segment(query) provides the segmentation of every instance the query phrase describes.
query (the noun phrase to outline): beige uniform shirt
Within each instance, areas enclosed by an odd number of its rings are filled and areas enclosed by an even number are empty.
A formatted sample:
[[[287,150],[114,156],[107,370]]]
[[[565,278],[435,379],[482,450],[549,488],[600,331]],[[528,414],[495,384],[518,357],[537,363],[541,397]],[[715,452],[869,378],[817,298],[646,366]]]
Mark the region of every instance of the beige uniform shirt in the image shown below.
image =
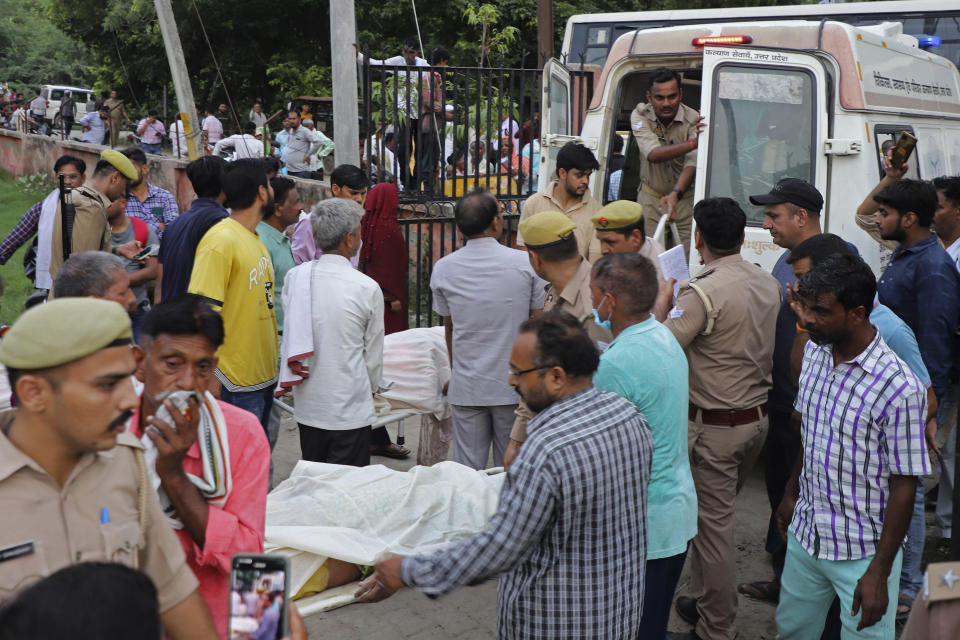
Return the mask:
[[[745,409],[764,404],[772,384],[772,361],[776,320],[781,302],[781,287],[773,276],[736,254],[715,260],[709,264],[695,277],[681,285],[674,308],[669,312],[664,324],[671,330],[686,353],[689,365],[690,403],[704,409]],[[697,285],[709,299],[712,310],[708,311],[702,298],[691,285]],[[710,318],[715,319],[711,335],[703,335]]]
[[[646,156],[657,147],[680,143],[697,137],[697,123],[700,115],[696,110],[681,104],[673,121],[665,128],[654,115],[652,106],[646,103],[638,103],[630,116],[633,135],[638,144],[641,158],[641,183],[651,188],[662,196],[667,194],[673,189],[680,174],[685,167],[696,167],[697,149],[692,150],[683,155],[668,161],[655,163],[648,161]]]
[[[581,200],[565,210],[554,196],[554,192],[559,186],[559,181],[553,180],[545,192],[538,192],[532,195],[525,201],[519,220],[522,221],[535,214],[545,211],[559,211],[570,217],[576,226],[574,233],[577,241],[580,254],[593,263],[601,257],[601,249],[599,241],[596,236],[592,220],[593,215],[603,206],[594,199],[588,189]],[[518,230],[517,242],[518,246],[524,246],[524,240]]]
[[[110,109],[109,116],[111,123],[115,122],[120,124],[124,113],[124,109],[123,107],[124,101],[116,98],[108,98],[104,104]]]
[[[593,318],[593,310],[590,287],[591,264],[587,260],[583,260],[574,276],[560,293],[552,284],[547,284],[544,311],[560,309],[568,312],[581,321],[593,342],[606,344],[613,340],[611,333],[597,326]],[[525,441],[527,424],[536,414],[529,410],[525,403],[521,400],[516,411],[517,416],[510,437],[519,442]]]
[[[0,513],[4,514],[0,535],[0,602],[10,598],[14,593],[68,565],[90,561],[112,561],[132,566],[136,563],[153,581],[158,591],[161,613],[169,610],[196,590],[198,583],[185,561],[184,552],[176,536],[165,520],[155,491],[147,484],[144,548],[136,548],[141,533],[138,505],[139,470],[133,449],[143,449],[138,440],[128,433],[118,435],[118,445],[111,450],[83,455],[62,488],[41,467],[0,433]]]
[[[72,191],[72,198],[76,213],[72,233],[72,244],[70,255],[91,250],[109,251],[111,246],[110,226],[106,214],[106,208],[111,202],[104,193],[92,185],[88,184]],[[53,234],[51,246],[51,256],[49,269],[51,277],[55,280],[57,272],[63,263],[62,218],[59,203],[53,227]]]

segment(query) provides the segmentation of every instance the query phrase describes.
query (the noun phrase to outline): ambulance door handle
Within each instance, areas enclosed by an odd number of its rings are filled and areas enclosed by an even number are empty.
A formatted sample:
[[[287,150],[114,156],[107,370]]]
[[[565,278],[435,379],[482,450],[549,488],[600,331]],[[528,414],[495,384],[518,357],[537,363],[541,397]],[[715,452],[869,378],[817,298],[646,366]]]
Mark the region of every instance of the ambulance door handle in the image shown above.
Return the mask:
[[[861,153],[862,149],[862,142],[858,139],[837,139],[826,139],[824,142],[824,154],[829,155],[855,155]]]
[[[547,146],[561,146],[569,142],[573,142],[581,144],[588,148],[593,150],[597,149],[598,141],[596,138],[582,138],[578,136],[572,136],[560,134],[547,134],[545,137],[545,142]]]

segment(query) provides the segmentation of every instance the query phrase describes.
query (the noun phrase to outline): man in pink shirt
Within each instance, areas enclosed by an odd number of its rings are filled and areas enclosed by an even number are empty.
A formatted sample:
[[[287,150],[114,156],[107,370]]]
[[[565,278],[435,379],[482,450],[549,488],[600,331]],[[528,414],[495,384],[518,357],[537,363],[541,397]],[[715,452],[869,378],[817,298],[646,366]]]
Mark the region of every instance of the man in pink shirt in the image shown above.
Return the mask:
[[[265,509],[270,463],[270,449],[259,419],[251,413],[215,399],[206,390],[217,364],[216,350],[225,338],[222,319],[202,298],[187,294],[156,305],[144,318],[141,341],[142,355],[136,376],[144,385],[139,407],[130,421],[130,431],[144,443],[147,469],[171,525],[183,546],[189,565],[199,582],[199,590],[211,612],[220,637],[226,637],[229,614],[229,573],[232,556],[237,553],[263,553]],[[193,393],[185,402],[166,394],[179,391]],[[201,445],[209,454],[201,458]]]
[[[355,165],[344,164],[335,168],[330,176],[331,192],[335,198],[344,198],[353,200],[363,206],[368,186],[367,178],[363,171]],[[302,214],[294,229],[291,246],[295,262],[299,264],[319,258],[322,253],[316,246],[313,235],[309,214]],[[359,252],[350,260],[354,267],[358,266]]]

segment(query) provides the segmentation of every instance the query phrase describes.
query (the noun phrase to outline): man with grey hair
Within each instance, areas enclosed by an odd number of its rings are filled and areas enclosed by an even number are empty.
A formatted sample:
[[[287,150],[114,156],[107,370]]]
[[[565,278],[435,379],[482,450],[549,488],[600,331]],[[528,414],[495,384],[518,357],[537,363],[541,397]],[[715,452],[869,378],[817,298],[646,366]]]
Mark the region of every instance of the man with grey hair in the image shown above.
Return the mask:
[[[285,310],[281,386],[293,389],[302,456],[305,460],[366,467],[370,460],[370,427],[376,416],[373,399],[381,381],[384,328],[384,300],[379,284],[351,266],[350,260],[359,250],[361,239],[360,225],[365,209],[352,200],[333,198],[317,203],[311,214],[311,225],[316,246],[324,252],[318,259],[302,263],[288,272],[283,290],[283,306]]]
[[[121,304],[132,317],[137,311],[137,299],[130,286],[130,278],[126,268],[126,260],[116,255],[101,251],[85,251],[71,256],[58,271],[52,292],[52,298],[81,297],[91,297],[111,300]]]

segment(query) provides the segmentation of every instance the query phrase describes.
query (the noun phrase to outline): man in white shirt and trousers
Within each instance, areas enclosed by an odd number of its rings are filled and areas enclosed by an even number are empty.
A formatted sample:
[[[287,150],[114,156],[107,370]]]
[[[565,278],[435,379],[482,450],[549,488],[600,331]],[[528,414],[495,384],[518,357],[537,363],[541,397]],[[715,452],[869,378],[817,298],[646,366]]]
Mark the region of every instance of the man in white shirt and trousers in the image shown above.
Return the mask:
[[[376,418],[373,395],[379,389],[382,373],[384,329],[384,300],[379,284],[351,265],[350,258],[358,252],[361,242],[360,226],[364,208],[352,200],[333,198],[319,202],[311,212],[311,224],[316,245],[324,254],[318,259],[302,263],[288,272],[283,290],[284,320],[284,342],[281,357],[281,386],[292,387],[295,403],[294,415],[299,427],[302,458],[306,460],[362,467],[369,465],[371,425]]]
[[[396,154],[399,161],[399,179],[402,184],[411,184],[409,166],[410,158],[413,152],[413,141],[419,140],[419,93],[423,79],[430,70],[416,71],[409,69],[398,74],[396,111],[407,114],[406,124],[400,127],[396,134],[397,142]],[[420,56],[420,46],[418,38],[410,37],[404,40],[401,54],[383,60],[365,57],[364,54],[358,52],[358,62],[363,64],[366,58],[371,66],[390,66],[429,67],[428,61]],[[419,170],[415,165],[413,176],[417,175]],[[409,94],[410,104],[406,103]]]

